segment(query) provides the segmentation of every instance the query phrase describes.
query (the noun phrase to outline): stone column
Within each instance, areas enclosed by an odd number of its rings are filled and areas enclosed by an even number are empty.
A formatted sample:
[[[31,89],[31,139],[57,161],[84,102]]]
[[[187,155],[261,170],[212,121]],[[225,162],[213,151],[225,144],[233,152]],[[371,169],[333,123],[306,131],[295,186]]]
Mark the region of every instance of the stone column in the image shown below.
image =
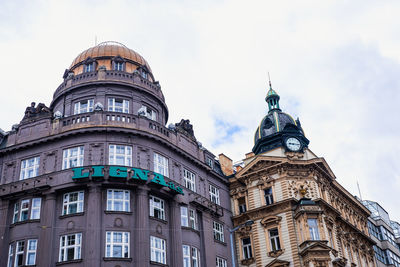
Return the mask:
[[[170,203],[170,240],[169,244],[171,245],[167,249],[167,257],[170,256],[170,266],[178,267],[182,267],[183,265],[182,241],[181,220],[180,207],[177,201],[173,200]]]
[[[149,223],[149,204],[148,189],[142,188],[138,188],[136,191],[136,203],[134,203],[135,208],[134,212],[135,220],[135,227],[132,232],[133,236],[131,238],[133,241],[133,252],[131,249],[131,255],[133,255],[133,261],[135,266],[148,267],[150,263],[150,246]]]
[[[12,213],[8,214],[9,206],[9,201],[7,200],[0,200],[0,255],[5,255],[1,257],[0,258],[0,266],[6,266],[8,258],[9,238],[9,224],[11,223],[12,219]]]
[[[105,233],[102,229],[103,224],[102,215],[104,211],[102,197],[102,189],[98,186],[92,186],[94,187],[89,187],[87,191],[85,191],[85,205],[84,209],[86,220],[86,232],[83,232],[82,243],[82,258],[85,262],[85,266],[101,266],[104,255]]]

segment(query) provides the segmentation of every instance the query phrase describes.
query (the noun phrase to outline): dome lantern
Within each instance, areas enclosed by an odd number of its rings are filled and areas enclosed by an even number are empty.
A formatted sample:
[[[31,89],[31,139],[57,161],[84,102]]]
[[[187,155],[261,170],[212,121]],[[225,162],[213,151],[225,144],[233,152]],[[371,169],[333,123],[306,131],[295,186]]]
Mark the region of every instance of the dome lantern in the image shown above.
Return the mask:
[[[280,111],[279,102],[280,97],[276,92],[276,91],[272,89],[272,85],[270,79],[269,82],[269,90],[267,93],[266,99],[264,100],[268,103],[269,113],[270,113],[275,110]]]

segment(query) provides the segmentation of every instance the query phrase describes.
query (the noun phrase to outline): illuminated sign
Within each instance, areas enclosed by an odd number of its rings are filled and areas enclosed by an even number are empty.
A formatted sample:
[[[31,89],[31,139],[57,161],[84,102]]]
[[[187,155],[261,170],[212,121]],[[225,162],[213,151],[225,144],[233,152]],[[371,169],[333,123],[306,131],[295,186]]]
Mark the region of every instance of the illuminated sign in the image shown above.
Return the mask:
[[[147,170],[136,168],[130,168],[119,166],[109,166],[108,171],[108,176],[114,178],[126,179],[130,179],[140,181],[146,181],[151,180],[148,182],[157,184],[162,186],[167,187],[176,192],[180,194],[184,195],[182,188],[178,186],[172,182],[166,182],[163,175],[158,173]],[[92,172],[88,169],[83,167],[75,168],[72,169],[74,174],[72,178],[73,180],[77,180],[91,177],[92,178],[104,178],[104,170],[105,166],[91,166]]]

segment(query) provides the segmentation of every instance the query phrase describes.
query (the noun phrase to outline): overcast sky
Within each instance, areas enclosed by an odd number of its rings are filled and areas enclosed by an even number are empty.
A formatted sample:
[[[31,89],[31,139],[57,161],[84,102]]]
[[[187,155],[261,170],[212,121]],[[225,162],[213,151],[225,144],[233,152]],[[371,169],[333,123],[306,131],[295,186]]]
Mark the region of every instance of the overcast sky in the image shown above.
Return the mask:
[[[360,186],[362,198],[377,201],[389,212],[392,220],[400,221],[400,166],[399,162],[400,142],[399,116],[400,112],[400,26],[399,21],[400,5],[398,1],[370,1],[366,0],[340,1],[214,1],[168,1],[164,0],[128,1],[16,1],[0,0],[0,86],[1,90],[0,109],[1,115],[0,128],[7,131],[22,119],[25,109],[32,101],[50,104],[53,93],[61,82],[63,73],[79,53],[95,44],[95,35],[98,42],[110,40],[119,41],[141,54],[150,64],[156,79],[160,81],[170,112],[169,124],[184,118],[192,121],[197,139],[216,155],[223,152],[235,161],[241,160],[253,147],[253,135],[260,121],[267,112],[267,106],[264,100],[267,90],[267,72],[270,71],[273,87],[281,97],[280,107],[294,117],[299,117],[310,143],[309,148],[319,156],[325,158],[341,184],[354,195],[358,195],[357,180]]]

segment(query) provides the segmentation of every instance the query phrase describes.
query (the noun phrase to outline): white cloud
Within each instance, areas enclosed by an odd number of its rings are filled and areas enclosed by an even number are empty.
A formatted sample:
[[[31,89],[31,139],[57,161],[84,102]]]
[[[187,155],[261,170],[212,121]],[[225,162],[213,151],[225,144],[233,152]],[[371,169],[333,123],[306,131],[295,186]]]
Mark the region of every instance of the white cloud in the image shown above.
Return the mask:
[[[170,122],[178,122],[182,118],[191,119],[197,139],[216,154],[223,152],[235,160],[241,159],[253,147],[253,133],[267,110],[264,100],[267,89],[267,71],[271,73],[273,86],[280,95],[282,109],[295,117],[299,116],[313,151],[326,158],[341,183],[353,194],[357,194],[356,181],[359,181],[363,197],[380,202],[391,214],[392,219],[400,220],[396,197],[399,192],[399,166],[396,154],[399,149],[398,138],[400,131],[397,121],[399,94],[397,78],[400,69],[398,48],[400,43],[397,26],[397,15],[400,10],[400,4],[393,1],[380,2],[370,1],[195,1],[27,1],[23,2],[5,1],[0,2],[0,48],[3,64],[0,64],[2,98],[0,108],[2,116],[1,128],[8,130],[23,117],[24,109],[32,101],[50,103],[53,93],[62,80],[61,76],[77,54],[94,44],[95,35],[99,41],[112,40],[119,41],[134,49],[147,59],[162,87],[170,112]],[[230,127],[237,127],[241,130],[231,134],[229,143],[221,141]],[[225,122],[229,127],[222,131],[216,125],[216,119]]]

